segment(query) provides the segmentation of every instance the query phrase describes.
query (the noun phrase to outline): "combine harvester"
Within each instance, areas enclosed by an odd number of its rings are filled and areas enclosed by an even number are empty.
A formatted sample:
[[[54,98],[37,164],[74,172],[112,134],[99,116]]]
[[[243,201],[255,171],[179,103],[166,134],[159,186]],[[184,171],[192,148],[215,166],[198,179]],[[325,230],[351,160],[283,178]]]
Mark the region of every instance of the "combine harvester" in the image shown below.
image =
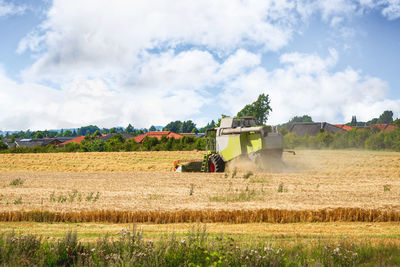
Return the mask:
[[[283,150],[282,145],[282,136],[278,133],[267,126],[256,126],[256,121],[254,117],[242,117],[238,118],[226,117],[221,119],[220,127],[207,130],[205,135],[206,141],[206,153],[202,161],[191,161],[184,164],[180,161],[175,161],[173,169],[178,172],[224,172],[226,164],[234,159],[249,159],[257,165],[261,167],[270,160],[281,159]]]

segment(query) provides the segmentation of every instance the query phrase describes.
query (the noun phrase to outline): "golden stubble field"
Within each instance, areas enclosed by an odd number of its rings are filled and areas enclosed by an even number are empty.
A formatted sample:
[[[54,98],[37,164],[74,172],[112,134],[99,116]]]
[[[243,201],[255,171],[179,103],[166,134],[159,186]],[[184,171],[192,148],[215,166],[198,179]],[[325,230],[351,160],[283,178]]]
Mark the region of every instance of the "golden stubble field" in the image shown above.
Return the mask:
[[[0,212],[19,211],[84,212],[101,210],[126,212],[136,211],[219,210],[248,210],[267,209],[290,210],[314,210],[338,208],[352,208],[373,209],[400,212],[400,153],[390,152],[310,150],[299,150],[296,155],[284,154],[283,163],[266,171],[256,171],[250,176],[247,170],[230,168],[230,172],[215,174],[193,173],[174,173],[170,171],[173,161],[177,159],[200,159],[203,152],[132,152],[110,153],[66,153],[44,154],[0,154]],[[12,185],[15,180],[23,182]]]

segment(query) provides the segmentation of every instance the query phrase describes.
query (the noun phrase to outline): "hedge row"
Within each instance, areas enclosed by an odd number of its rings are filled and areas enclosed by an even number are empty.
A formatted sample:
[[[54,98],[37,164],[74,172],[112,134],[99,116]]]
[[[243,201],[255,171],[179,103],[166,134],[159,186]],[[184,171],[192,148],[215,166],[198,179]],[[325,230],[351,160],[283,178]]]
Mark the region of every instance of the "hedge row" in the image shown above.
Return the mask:
[[[284,136],[284,147],[292,149],[301,147],[318,149],[323,148],[343,149],[346,148],[369,149],[374,150],[389,150],[400,151],[400,128],[392,131],[375,131],[367,129],[356,129],[358,128],[343,133],[339,132],[335,134],[329,134],[325,132],[321,132],[316,136],[312,136],[306,135],[301,137],[296,135],[295,133],[289,133]]]
[[[120,151],[159,151],[163,150],[166,151],[199,150],[205,150],[205,138],[197,138],[190,136],[185,136],[179,139],[169,138],[164,137],[159,140],[155,138],[146,137],[141,144],[137,143],[134,139],[125,140],[122,135],[117,134],[106,141],[90,138],[90,137],[83,140],[81,144],[73,143],[69,143],[62,147],[57,147],[52,145],[31,147],[15,147],[8,149],[7,148],[0,150],[3,153],[44,153],[67,152],[87,152]]]

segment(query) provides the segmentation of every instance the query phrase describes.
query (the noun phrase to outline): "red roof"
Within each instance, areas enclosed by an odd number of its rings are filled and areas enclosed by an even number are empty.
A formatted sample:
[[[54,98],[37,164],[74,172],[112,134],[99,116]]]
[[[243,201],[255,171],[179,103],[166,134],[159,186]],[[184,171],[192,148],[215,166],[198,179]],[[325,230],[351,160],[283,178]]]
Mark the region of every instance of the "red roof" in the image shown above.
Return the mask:
[[[72,142],[80,144],[85,138],[85,136],[80,136],[78,137],[73,139],[59,144],[59,146],[61,146],[65,145],[69,143],[73,143]]]
[[[346,131],[348,131],[352,129],[352,127],[344,124],[334,124],[334,126],[335,126],[342,129]]]
[[[145,137],[155,137],[159,140],[164,136],[167,138],[173,138],[178,139],[182,137],[182,135],[169,131],[152,131],[145,134],[140,135],[133,138],[137,143],[141,143]]]
[[[373,125],[369,126],[370,129],[377,128],[382,131],[382,130],[385,131],[390,131],[395,129],[395,126],[390,124],[371,124]]]

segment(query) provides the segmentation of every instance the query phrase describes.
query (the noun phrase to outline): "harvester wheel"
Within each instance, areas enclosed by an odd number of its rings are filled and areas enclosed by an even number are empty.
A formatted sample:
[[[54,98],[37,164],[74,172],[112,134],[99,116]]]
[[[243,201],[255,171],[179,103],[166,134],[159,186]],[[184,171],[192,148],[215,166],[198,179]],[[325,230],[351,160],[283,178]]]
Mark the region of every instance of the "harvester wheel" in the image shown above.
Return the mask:
[[[207,172],[223,172],[225,168],[225,163],[221,157],[220,155],[216,154],[209,156],[209,158]]]

